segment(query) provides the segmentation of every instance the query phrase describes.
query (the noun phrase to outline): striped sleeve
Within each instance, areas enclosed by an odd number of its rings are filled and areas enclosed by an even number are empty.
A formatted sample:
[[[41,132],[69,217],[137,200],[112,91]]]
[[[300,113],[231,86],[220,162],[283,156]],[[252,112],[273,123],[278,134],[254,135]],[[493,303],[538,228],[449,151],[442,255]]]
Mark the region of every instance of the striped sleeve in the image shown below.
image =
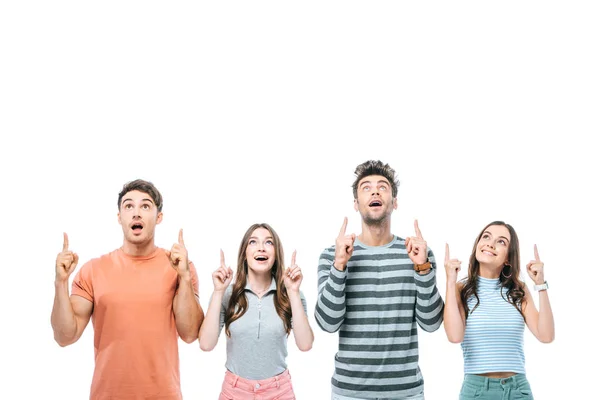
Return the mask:
[[[444,304],[436,285],[436,264],[434,255],[430,248],[428,250],[428,261],[431,263],[432,267],[429,273],[421,275],[415,271],[415,281],[417,293],[417,299],[415,305],[415,315],[418,325],[424,330],[428,332],[436,331],[441,325],[443,320],[443,312]]]
[[[315,318],[320,328],[328,332],[335,332],[339,330],[345,318],[346,312],[346,295],[345,291],[347,274],[347,269],[343,271],[339,271],[333,266],[334,254],[334,247],[330,247],[322,252],[319,260],[318,271],[318,295],[317,304],[315,308]]]

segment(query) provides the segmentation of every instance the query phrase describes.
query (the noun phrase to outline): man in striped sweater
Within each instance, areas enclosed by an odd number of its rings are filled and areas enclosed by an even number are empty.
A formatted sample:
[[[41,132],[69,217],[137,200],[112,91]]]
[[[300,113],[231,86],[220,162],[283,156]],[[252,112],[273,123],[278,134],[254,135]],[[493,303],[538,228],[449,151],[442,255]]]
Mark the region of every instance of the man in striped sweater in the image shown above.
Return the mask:
[[[324,250],[320,257],[318,271],[318,300],[314,315],[319,326],[327,332],[339,332],[339,344],[332,381],[332,400],[379,399],[424,399],[423,378],[418,365],[418,347],[417,324],[430,333],[437,330],[442,323],[444,303],[436,287],[435,260],[415,221],[415,236],[404,239],[391,234],[391,216],[397,205],[398,182],[393,169],[380,161],[368,161],[355,168],[356,179],[353,184],[354,206],[361,216],[363,229],[360,235],[346,234],[347,219],[346,217],[334,246]]]

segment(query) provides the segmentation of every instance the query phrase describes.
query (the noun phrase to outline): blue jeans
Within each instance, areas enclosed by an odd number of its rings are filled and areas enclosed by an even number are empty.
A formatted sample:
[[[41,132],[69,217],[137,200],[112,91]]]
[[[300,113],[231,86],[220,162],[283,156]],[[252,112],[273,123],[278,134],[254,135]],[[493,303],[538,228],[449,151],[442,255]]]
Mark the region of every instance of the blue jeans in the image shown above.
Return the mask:
[[[507,378],[489,378],[477,375],[468,374],[465,375],[459,398],[461,400],[533,400],[532,392],[528,381],[524,374],[516,374]]]

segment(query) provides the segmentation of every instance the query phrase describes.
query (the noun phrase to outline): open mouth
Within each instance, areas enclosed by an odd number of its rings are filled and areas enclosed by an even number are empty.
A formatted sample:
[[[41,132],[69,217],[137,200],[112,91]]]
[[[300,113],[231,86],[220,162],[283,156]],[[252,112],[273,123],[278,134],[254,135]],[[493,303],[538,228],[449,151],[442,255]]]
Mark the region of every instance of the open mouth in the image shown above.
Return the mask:
[[[253,258],[257,261],[267,261],[268,259],[268,257],[261,255],[260,255]]]
[[[481,252],[484,254],[491,256],[495,256],[497,255],[492,252],[488,250],[484,249]]]
[[[369,207],[377,207],[382,206],[382,202],[379,200],[374,200],[369,203]]]
[[[142,231],[143,229],[143,225],[141,224],[133,224],[131,227],[132,230],[136,233],[138,233]]]

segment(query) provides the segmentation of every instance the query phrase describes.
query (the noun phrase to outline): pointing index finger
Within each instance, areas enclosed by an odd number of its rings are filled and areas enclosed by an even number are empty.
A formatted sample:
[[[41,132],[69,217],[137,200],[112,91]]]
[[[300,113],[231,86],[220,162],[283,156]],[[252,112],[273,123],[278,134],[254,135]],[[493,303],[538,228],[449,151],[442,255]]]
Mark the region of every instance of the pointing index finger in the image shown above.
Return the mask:
[[[220,250],[220,265],[223,267],[225,267],[225,263],[224,254],[221,248]]]
[[[178,242],[180,245],[184,245],[183,234],[183,229],[180,229],[179,233]]]
[[[539,254],[538,251],[537,246],[538,245],[534,244],[534,256],[536,261],[539,262],[540,260]]]
[[[445,260],[446,262],[449,261],[449,246],[446,242],[445,249]]]
[[[68,251],[69,243],[68,239],[68,235],[64,232],[63,233],[63,251]]]
[[[421,239],[423,238],[423,237],[418,225],[418,220],[415,219],[414,225],[416,236]]]
[[[292,255],[291,263],[291,267],[292,266],[296,265],[296,251],[295,249]]]
[[[344,217],[344,221],[342,226],[340,230],[339,237],[343,237],[345,236],[348,220],[348,218],[346,217]]]

